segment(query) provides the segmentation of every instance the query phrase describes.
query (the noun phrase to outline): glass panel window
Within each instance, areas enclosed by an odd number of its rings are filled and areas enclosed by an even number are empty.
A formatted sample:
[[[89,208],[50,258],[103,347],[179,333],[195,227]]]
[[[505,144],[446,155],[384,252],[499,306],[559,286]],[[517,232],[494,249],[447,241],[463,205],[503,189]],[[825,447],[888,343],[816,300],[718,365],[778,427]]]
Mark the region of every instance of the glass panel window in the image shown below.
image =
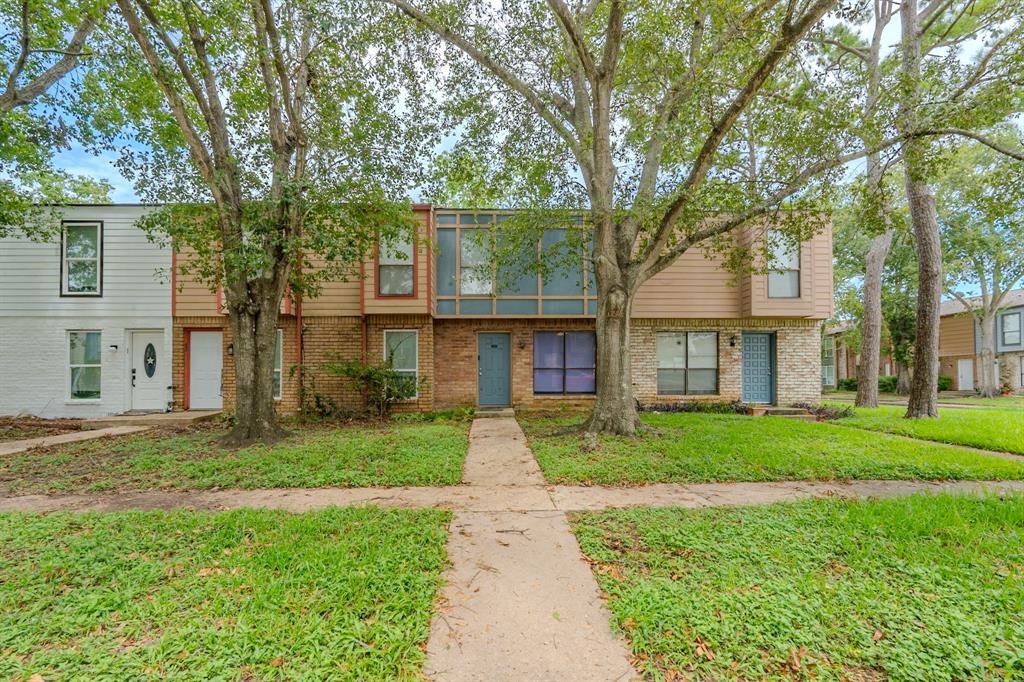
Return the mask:
[[[660,332],[656,334],[657,391],[659,395],[714,394],[718,393],[718,332]]]
[[[575,331],[571,332],[534,332],[534,392],[540,394],[593,394],[596,390],[596,341],[594,332],[586,331]]]
[[[768,298],[800,298],[800,255],[799,244],[795,244],[788,236],[775,233],[770,236],[770,252],[771,260],[769,264],[768,285]]]
[[[456,230],[449,228],[437,229],[437,251],[436,255],[437,273],[437,294],[447,296],[453,296],[456,292]]]
[[[414,246],[411,234],[410,235],[405,238],[380,243],[378,253],[378,291],[380,296],[409,296],[414,294]]]
[[[552,260],[557,267],[553,267],[544,275],[542,285],[542,294],[548,296],[572,296],[583,295],[583,285],[582,258],[576,266],[572,267],[567,239],[567,231],[563,229],[550,229],[544,231],[542,238],[543,257]]]
[[[822,366],[822,384],[825,386],[835,386],[835,366],[834,357],[835,341],[833,336],[827,336],[823,339],[822,346],[821,364]]]
[[[464,229],[460,233],[460,293],[464,295],[490,295],[493,290],[493,275],[490,251],[487,242],[488,233]]]
[[[101,396],[101,331],[72,331],[68,333],[69,351],[69,396],[71,400],[99,400]]]
[[[414,330],[385,330],[384,335],[384,345],[385,359],[391,364],[392,368],[407,384],[408,398],[415,398],[418,394],[418,332]]]
[[[62,254],[62,274],[61,293],[67,295],[99,295],[101,291],[101,258],[102,244],[101,227],[99,223],[65,223],[63,227]]]
[[[1013,345],[1021,345],[1021,322],[1022,314],[1018,312],[1014,313],[1006,314],[1002,316],[1002,344],[1006,346]]]
[[[274,367],[273,386],[273,398],[277,400],[281,399],[282,393],[283,352],[283,330],[277,329],[275,336]]]

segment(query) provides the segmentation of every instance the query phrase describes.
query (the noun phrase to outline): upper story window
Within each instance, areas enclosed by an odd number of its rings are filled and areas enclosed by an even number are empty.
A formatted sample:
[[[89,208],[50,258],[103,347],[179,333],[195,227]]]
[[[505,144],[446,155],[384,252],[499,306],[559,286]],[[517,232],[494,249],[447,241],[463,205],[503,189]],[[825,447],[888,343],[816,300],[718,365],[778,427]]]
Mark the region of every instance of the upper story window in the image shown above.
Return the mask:
[[[716,394],[718,390],[718,332],[659,332],[656,336],[657,378],[657,391],[659,395],[671,395]]]
[[[833,336],[824,336],[822,343],[821,363],[822,369],[822,384],[825,386],[835,386],[835,340]]]
[[[1002,345],[1007,346],[1021,345],[1021,322],[1022,314],[1018,312],[1002,314]]]
[[[383,242],[379,244],[378,253],[378,294],[382,296],[411,296],[415,294],[414,251],[414,244],[411,233],[405,238],[401,238],[387,243]]]
[[[69,399],[73,401],[84,400],[101,400],[101,331],[68,331],[69,359],[68,363],[69,369]]]
[[[490,251],[488,247],[489,229],[461,230],[460,259],[460,275],[459,286],[461,295],[490,295],[493,291],[493,282],[494,276]]]
[[[799,243],[795,244],[788,236],[775,233],[770,236],[770,249],[771,261],[769,265],[768,282],[768,298],[800,298],[800,252]]]
[[[102,296],[102,222],[66,222],[63,224],[61,250],[61,295],[72,296]]]
[[[569,332],[539,331],[534,333],[534,394],[591,394],[596,392],[596,350],[595,333],[591,331],[575,331]]]

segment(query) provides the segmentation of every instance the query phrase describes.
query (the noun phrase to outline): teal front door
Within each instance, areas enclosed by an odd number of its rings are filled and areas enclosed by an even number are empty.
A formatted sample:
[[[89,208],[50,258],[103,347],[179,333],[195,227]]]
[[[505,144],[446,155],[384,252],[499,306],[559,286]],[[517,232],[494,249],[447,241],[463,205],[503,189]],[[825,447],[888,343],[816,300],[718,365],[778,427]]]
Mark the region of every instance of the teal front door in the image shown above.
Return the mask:
[[[775,371],[774,335],[766,333],[742,333],[742,398],[744,402],[756,404],[769,404],[774,401]]]
[[[480,333],[478,337],[478,401],[481,406],[507,406],[511,404],[510,395],[510,338],[508,333]]]

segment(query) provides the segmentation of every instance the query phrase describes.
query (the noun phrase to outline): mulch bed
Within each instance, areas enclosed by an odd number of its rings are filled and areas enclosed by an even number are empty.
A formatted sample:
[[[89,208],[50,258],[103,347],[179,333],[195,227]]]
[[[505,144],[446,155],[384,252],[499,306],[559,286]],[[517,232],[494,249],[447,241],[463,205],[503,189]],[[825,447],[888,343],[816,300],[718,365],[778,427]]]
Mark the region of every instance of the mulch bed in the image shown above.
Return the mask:
[[[51,420],[28,417],[0,417],[0,442],[37,438],[62,434],[81,430],[81,420],[69,419],[55,419]]]

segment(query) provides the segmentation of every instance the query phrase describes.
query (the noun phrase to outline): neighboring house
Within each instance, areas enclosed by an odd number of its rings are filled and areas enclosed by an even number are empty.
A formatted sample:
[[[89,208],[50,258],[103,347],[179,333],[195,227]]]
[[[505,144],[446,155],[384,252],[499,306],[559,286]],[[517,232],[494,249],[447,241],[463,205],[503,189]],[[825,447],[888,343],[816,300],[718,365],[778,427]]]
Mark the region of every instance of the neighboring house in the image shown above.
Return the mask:
[[[966,391],[975,390],[980,383],[980,362],[981,340],[980,327],[972,313],[968,312],[958,299],[942,303],[940,325],[940,374],[952,377],[954,390]],[[1024,387],[1024,288],[1008,292],[1002,308],[996,315],[994,334],[996,357],[999,370],[1000,383],[1007,383],[1012,390],[1019,391]],[[979,299],[968,299],[973,305]]]
[[[839,381],[849,378],[856,378],[861,355],[845,342],[842,335],[851,329],[852,324],[846,320],[827,326],[822,341],[822,372],[821,383],[824,388],[835,388]],[[896,365],[891,355],[883,351],[879,358],[879,376],[890,376],[895,374],[897,370]]]
[[[28,414],[46,417],[95,417],[133,410],[167,410],[171,403],[171,321],[170,250],[151,243],[134,222],[147,210],[141,206],[72,206],[64,209],[61,235],[46,244],[15,236],[0,240],[0,415]]]
[[[377,363],[390,356],[396,369],[418,380],[419,392],[402,409],[427,410],[461,405],[554,407],[564,403],[587,404],[595,392],[595,289],[581,253],[579,267],[541,275],[498,276],[498,268],[481,251],[471,231],[493,229],[503,213],[414,205],[420,228],[415,238],[390,253],[377,253],[361,266],[362,277],[324,284],[317,298],[285,297],[279,319],[277,371],[279,410],[296,411],[302,393],[310,404],[315,395],[341,406],[358,406],[360,396],[320,369],[331,358],[358,358]],[[696,248],[640,288],[633,307],[632,350],[634,392],[644,402],[709,399],[785,404],[820,399],[821,323],[832,314],[831,229],[826,230],[793,253],[779,254],[779,269],[769,275],[747,274],[739,281]],[[234,393],[232,342],[220,295],[179,272],[173,291],[174,343],[174,399],[177,409],[215,408],[232,403]],[[544,235],[545,246],[558,244],[564,235],[553,228]]]

